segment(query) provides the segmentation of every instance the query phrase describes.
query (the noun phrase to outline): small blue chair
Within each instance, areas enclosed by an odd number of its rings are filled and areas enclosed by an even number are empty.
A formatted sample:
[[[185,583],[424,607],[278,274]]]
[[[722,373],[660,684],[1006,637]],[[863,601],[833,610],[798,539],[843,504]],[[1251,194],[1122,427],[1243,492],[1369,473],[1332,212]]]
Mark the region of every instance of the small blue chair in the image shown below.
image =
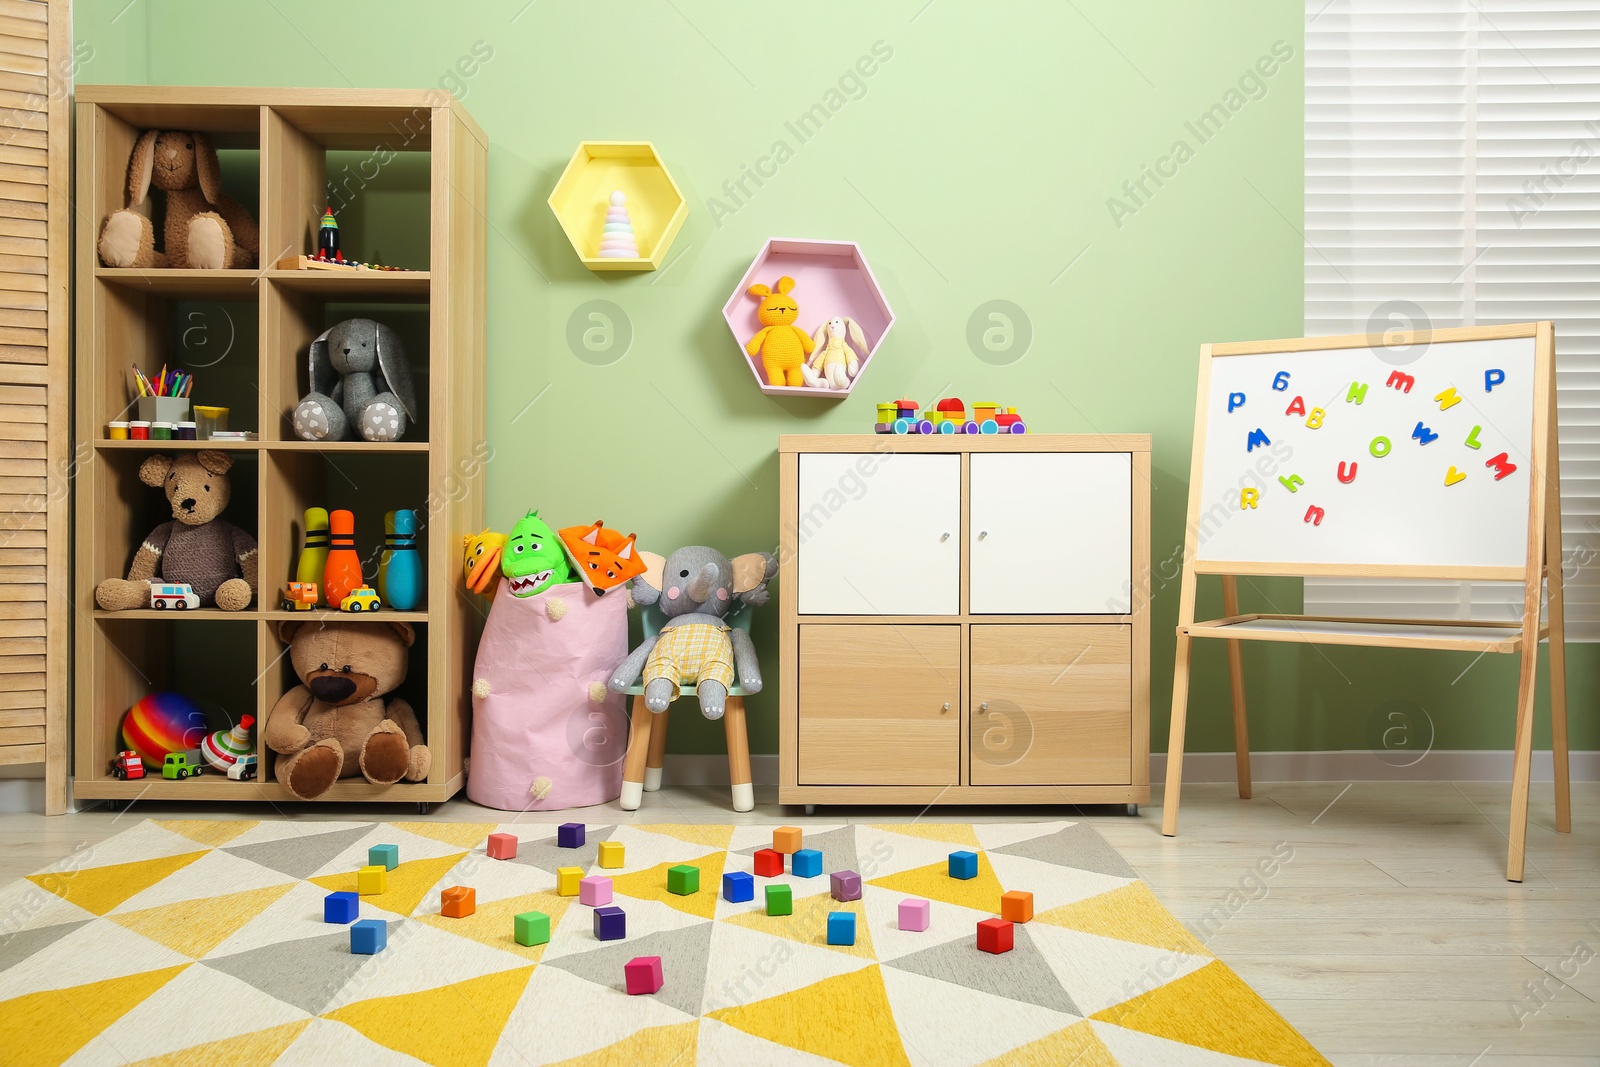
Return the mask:
[[[632,699],[632,714],[629,744],[625,759],[620,805],[625,810],[635,810],[641,805],[643,792],[659,790],[662,780],[669,708],[661,713],[652,713],[645,704],[643,684],[635,684],[625,691]],[[726,735],[734,811],[745,812],[753,810],[754,799],[747,733],[745,699],[749,694],[736,679],[728,694],[723,719]],[[641,623],[645,639],[658,635],[667,619],[654,604],[641,608]],[[732,628],[750,633],[753,609],[741,607],[723,620]],[[694,685],[680,685],[678,696],[692,698],[697,694]]]

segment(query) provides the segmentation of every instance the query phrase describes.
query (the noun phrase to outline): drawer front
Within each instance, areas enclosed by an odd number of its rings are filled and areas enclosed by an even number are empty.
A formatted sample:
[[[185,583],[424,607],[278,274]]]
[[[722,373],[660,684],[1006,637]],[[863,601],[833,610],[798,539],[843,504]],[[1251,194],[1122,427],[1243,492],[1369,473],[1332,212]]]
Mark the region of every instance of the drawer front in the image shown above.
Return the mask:
[[[970,705],[971,709],[970,778],[973,785],[1054,785],[1125,784],[1131,782],[1131,627],[1123,625],[1032,625],[976,624],[971,627]]]
[[[798,466],[798,515],[784,517],[793,525],[798,547],[797,611],[803,615],[956,615],[959,611],[960,561],[960,456],[955,454],[889,455],[873,453],[801,454]]]
[[[797,773],[801,785],[955,785],[959,780],[961,661],[959,625],[842,625],[801,623],[799,634]]]
[[[969,610],[974,614],[1122,614],[1128,611],[1132,531],[1132,456],[1127,453],[979,453],[971,455]]]

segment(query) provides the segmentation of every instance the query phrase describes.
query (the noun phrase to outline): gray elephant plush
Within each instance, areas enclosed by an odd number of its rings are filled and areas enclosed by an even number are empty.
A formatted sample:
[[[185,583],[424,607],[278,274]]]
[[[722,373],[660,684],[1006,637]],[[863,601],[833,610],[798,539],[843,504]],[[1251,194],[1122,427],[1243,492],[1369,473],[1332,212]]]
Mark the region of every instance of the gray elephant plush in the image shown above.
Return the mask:
[[[748,633],[730,627],[724,618],[743,605],[758,607],[768,602],[767,582],[777,573],[777,558],[761,551],[730,559],[709,547],[691,546],[678,549],[665,559],[653,553],[641,552],[648,570],[630,584],[631,594],[636,604],[655,604],[667,620],[657,636],[646,638],[612,673],[607,687],[620,694],[643,676],[645,705],[653,712],[664,712],[682,684],[694,684],[702,713],[711,720],[722,718],[734,677],[751,695],[763,688],[760,667]]]
[[[370,319],[356,318],[339,322],[313,341],[309,351],[310,390],[300,401],[293,414],[293,430],[301,439],[334,441],[359,438],[376,442],[399,440],[417,417],[416,399],[403,347],[394,329]]]

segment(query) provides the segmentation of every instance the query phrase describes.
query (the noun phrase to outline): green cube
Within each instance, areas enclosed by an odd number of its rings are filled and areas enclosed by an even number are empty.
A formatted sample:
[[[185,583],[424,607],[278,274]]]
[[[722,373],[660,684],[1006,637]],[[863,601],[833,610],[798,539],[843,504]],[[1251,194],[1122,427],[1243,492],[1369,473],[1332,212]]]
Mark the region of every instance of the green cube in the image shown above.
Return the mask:
[[[516,915],[514,919],[515,929],[515,941],[520,945],[529,947],[548,943],[550,939],[550,917],[546,914],[536,910]]]
[[[766,912],[769,916],[788,915],[793,915],[793,904],[792,887],[788,885],[769,885],[765,887],[766,899]]]
[[[691,895],[697,893],[700,887],[700,868],[691,865],[681,864],[669,868],[667,872],[667,887],[670,892],[677,895]]]

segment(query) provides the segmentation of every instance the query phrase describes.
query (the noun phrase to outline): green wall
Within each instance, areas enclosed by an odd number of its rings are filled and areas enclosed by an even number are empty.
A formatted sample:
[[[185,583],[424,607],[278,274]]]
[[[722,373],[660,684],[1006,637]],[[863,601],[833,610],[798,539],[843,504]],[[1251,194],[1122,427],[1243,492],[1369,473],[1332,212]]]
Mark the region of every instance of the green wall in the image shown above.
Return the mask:
[[[1176,564],[1181,548],[1198,344],[1302,333],[1302,15],[1299,6],[1261,0],[1151,6],[1108,2],[827,1],[769,7],[722,2],[502,2],[77,0],[79,82],[451,88],[490,135],[489,308],[489,519],[502,530],[530,504],[565,525],[602,517],[659,550],[702,540],[736,552],[775,544],[778,433],[868,431],[876,399],[979,394],[1015,404],[1034,429],[1058,432],[1150,432],[1155,436],[1152,741],[1164,748],[1171,678]],[[1254,746],[1260,750],[1366,748],[1395,743],[1399,708],[1413,749],[1432,725],[1435,748],[1508,748],[1516,665],[1505,658],[1471,656],[1257,646],[1246,651]],[[767,236],[859,240],[899,318],[862,387],[846,403],[766,399],[751,385],[719,309]],[[692,206],[665,271],[596,276],[580,266],[544,201],[578,140],[653,139]],[[1202,645],[1195,672],[1190,751],[1230,748],[1222,650]],[[568,318],[593,299],[612,303],[633,337],[623,357],[569,348]],[[358,222],[393,263],[406,239],[381,237],[383,212],[400,210],[414,176],[398,175]],[[687,712],[672,719],[673,749],[717,752],[721,729]],[[1246,608],[1298,610],[1298,582],[1246,584]],[[989,301],[1014,304],[1010,349],[968,344],[989,325]],[[1574,707],[1593,707],[1597,674],[1592,645],[1574,648]],[[775,751],[775,697],[752,700],[752,747]],[[789,156],[773,176],[733,197],[724,188],[771,153]],[[823,128],[803,144],[784,125],[820,101],[833,112]],[[1230,117],[1202,139],[1191,125],[1219,103]],[[1600,748],[1593,718],[1578,716],[1573,745]],[[769,673],[777,667],[771,628],[759,640]],[[1220,614],[1219,592],[1206,585],[1200,611]]]

